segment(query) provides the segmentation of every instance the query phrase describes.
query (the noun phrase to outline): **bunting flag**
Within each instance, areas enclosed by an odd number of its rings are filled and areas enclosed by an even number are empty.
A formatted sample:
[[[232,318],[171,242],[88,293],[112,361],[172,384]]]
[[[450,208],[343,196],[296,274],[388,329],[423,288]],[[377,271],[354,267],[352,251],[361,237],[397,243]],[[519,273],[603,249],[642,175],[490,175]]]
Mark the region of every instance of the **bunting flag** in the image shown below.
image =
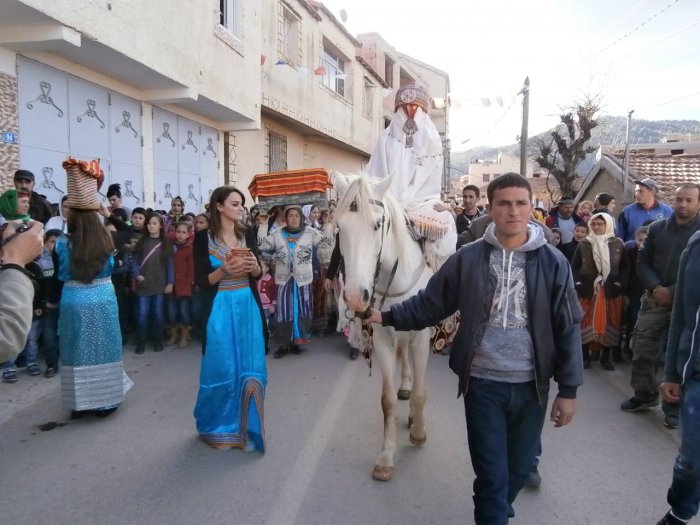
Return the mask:
[[[340,79],[346,79],[348,75],[346,74],[337,74],[336,73],[335,78]]]
[[[308,76],[308,68],[298,67],[297,66],[296,71],[299,77],[304,77]]]
[[[314,74],[316,75],[323,76],[327,74],[327,71],[325,67],[323,66],[322,66],[315,69],[314,70]]]
[[[260,65],[264,65],[266,61],[266,55],[262,54],[261,53],[260,61]]]
[[[287,65],[287,63],[286,61],[282,59],[278,59],[275,64],[276,65]]]

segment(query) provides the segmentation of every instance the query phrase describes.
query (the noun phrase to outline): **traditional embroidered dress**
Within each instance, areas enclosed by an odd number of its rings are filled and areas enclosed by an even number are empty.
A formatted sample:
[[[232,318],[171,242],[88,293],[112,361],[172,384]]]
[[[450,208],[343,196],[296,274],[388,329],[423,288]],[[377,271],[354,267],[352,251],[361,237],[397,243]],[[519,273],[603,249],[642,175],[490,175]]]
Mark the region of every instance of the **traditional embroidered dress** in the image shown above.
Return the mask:
[[[596,213],[591,218],[600,218],[606,221],[606,232],[600,236],[591,232],[578,246],[572,262],[572,268],[580,293],[580,302],[584,312],[581,330],[583,344],[595,342],[606,348],[619,346],[625,290],[627,279],[626,258],[622,241],[614,236],[614,229],[612,217],[606,213]],[[592,294],[590,284],[592,280]]]
[[[199,436],[212,447],[223,448],[265,449],[264,413],[264,393],[267,382],[265,355],[265,334],[259,301],[248,277],[227,277],[218,282],[218,286],[205,288],[204,279],[222,264],[231,248],[216,241],[206,230],[197,234],[195,241],[195,268],[200,286],[211,300],[206,309],[210,312],[206,321],[204,345],[205,351],[201,362],[200,385],[194,415]],[[246,247],[245,243],[241,242],[239,247]],[[213,298],[207,292],[213,292]]]
[[[122,361],[122,343],[116,298],[111,279],[114,258],[109,258],[100,273],[88,284],[74,280],[70,272],[70,236],[64,236],[57,239],[55,251],[58,262],[58,279],[63,282],[60,305],[58,327],[60,338],[60,370],[62,401],[65,408],[76,411],[109,409],[119,406],[124,400],[125,394],[133,384],[124,372]]]

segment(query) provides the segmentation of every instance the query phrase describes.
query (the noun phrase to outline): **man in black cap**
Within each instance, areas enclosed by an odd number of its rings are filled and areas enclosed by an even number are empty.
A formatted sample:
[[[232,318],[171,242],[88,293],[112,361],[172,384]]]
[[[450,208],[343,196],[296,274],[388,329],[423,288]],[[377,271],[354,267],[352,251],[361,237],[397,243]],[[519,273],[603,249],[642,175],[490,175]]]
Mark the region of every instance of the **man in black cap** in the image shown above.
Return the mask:
[[[546,226],[550,228],[557,228],[561,234],[561,243],[572,242],[574,230],[577,224],[583,222],[582,218],[574,212],[575,207],[574,198],[565,196],[559,200],[558,205],[551,210],[545,221]]]
[[[14,175],[14,184],[16,189],[31,192],[29,214],[33,220],[46,224],[49,219],[54,215],[53,209],[49,202],[44,197],[33,191],[35,184],[35,176],[31,171],[25,170],[17,170]]]
[[[669,218],[674,210],[670,206],[658,201],[658,185],[652,178],[646,178],[635,182],[635,202],[625,207],[621,212],[618,218],[618,223],[616,232],[617,236],[625,242],[635,239],[636,230],[649,221],[655,221]]]

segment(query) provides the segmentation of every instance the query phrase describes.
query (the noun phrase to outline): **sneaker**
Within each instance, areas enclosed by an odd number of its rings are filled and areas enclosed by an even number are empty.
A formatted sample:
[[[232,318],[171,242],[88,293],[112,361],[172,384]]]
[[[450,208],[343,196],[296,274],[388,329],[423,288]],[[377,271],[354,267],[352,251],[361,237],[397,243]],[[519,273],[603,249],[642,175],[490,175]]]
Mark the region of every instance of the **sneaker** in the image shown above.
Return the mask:
[[[682,520],[674,516],[670,510],[656,525],[682,525],[687,523],[687,521]]]
[[[525,481],[525,486],[529,488],[537,489],[541,485],[542,479],[538,472],[538,470],[535,466],[529,473]]]
[[[628,412],[635,412],[654,407],[658,406],[659,402],[658,397],[652,400],[646,401],[641,401],[635,398],[636,397],[632,397],[621,404],[621,410]]]
[[[47,378],[51,378],[57,375],[58,369],[57,367],[47,367],[46,372],[45,370],[44,377]]]
[[[28,375],[32,376],[36,376],[41,374],[41,371],[39,366],[38,363],[29,363],[26,368]]]
[[[3,382],[10,383],[14,383],[18,381],[18,378],[17,373],[15,369],[4,369],[2,375]]]
[[[677,429],[679,425],[679,420],[678,415],[674,414],[673,414],[668,413],[664,414],[664,425],[666,428],[673,429]]]

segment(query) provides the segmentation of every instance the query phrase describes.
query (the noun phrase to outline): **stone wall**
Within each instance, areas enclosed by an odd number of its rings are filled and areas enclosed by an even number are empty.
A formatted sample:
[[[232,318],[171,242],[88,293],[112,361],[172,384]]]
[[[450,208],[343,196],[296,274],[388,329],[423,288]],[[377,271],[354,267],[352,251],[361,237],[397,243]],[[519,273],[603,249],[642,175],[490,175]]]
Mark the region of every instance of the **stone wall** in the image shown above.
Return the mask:
[[[8,74],[0,72],[0,131],[15,133],[17,140],[17,144],[7,144],[0,141],[0,191],[13,187],[12,177],[14,173],[19,167],[19,123],[17,78]]]

